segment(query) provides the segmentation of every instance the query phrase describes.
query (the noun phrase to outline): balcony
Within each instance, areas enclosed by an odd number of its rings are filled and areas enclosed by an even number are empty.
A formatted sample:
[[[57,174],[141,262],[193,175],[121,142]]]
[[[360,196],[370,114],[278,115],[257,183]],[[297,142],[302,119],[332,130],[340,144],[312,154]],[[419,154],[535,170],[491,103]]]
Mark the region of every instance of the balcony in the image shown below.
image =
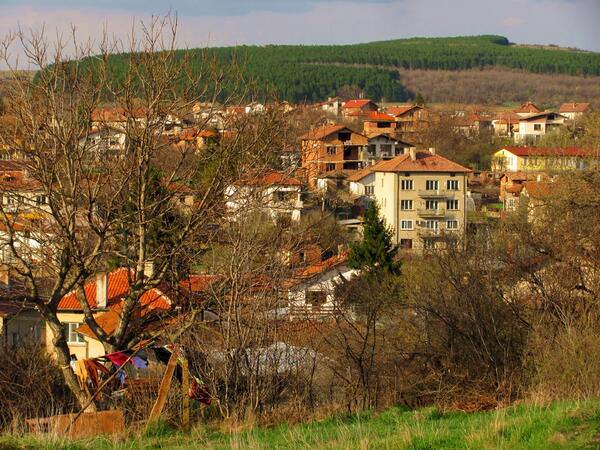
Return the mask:
[[[448,196],[449,194],[448,190],[443,190],[437,189],[439,190],[419,190],[418,193],[419,196],[425,198],[444,198]]]
[[[419,227],[417,230],[418,234],[423,237],[437,237],[442,235],[442,230],[439,228],[433,228]]]
[[[444,217],[447,211],[443,208],[439,208],[437,209],[419,209],[417,210],[417,214],[422,217]]]

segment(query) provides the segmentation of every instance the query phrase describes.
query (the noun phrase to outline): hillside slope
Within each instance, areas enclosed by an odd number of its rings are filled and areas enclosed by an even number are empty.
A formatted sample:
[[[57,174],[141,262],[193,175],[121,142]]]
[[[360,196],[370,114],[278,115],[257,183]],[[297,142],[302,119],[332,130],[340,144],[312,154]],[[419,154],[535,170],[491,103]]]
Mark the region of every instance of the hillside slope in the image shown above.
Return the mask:
[[[177,54],[179,58],[188,57],[197,73],[206,57],[213,59],[223,68],[235,60],[241,64],[244,79],[255,80],[259,95],[264,95],[270,88],[283,100],[295,102],[322,100],[329,96],[334,96],[344,87],[358,88],[368,97],[379,100],[383,98],[389,101],[405,101],[416,94],[404,86],[399,70],[432,70],[461,71],[487,68],[491,67],[516,70],[538,74],[561,74],[580,77],[600,75],[600,53],[567,50],[559,51],[551,49],[511,45],[506,37],[499,36],[477,36],[473,37],[433,38],[414,38],[348,45],[316,45],[310,46],[288,45],[249,46],[180,50]],[[114,77],[123,76],[129,57],[126,53],[111,57]],[[235,77],[230,76],[229,85],[233,86]],[[223,95],[228,95],[231,91],[226,89]]]

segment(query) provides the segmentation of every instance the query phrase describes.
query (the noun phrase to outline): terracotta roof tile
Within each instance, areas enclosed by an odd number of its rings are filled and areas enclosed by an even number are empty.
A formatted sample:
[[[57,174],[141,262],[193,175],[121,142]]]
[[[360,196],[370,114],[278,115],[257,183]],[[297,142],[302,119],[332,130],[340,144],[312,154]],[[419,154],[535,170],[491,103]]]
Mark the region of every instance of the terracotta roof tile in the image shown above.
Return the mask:
[[[560,106],[559,111],[561,113],[586,112],[589,108],[590,107],[590,103],[564,103]]]
[[[346,263],[348,259],[348,252],[344,252],[328,259],[312,265],[298,272],[291,278],[284,283],[285,287],[289,288],[309,280],[319,275],[327,272],[337,267]]]
[[[343,125],[327,125],[329,126],[324,126],[311,129],[308,133],[304,134],[300,139],[305,140],[320,140],[333,134],[345,129],[352,131]]]
[[[355,99],[353,100],[348,100],[348,101],[344,103],[343,107],[344,109],[348,109],[361,108],[370,103],[372,103],[376,105],[372,100],[368,99]]]
[[[126,268],[120,268],[109,273],[108,278],[107,307],[111,307],[119,303],[128,294],[130,287],[130,270]],[[144,292],[138,300],[142,305],[149,306],[151,309],[158,308],[168,309],[172,301],[162,292],[155,287]],[[58,310],[74,310],[79,311],[82,309],[75,290],[60,299],[58,306]],[[97,309],[96,290],[96,278],[84,284],[84,289],[89,306],[93,309]],[[135,276],[132,271],[131,276]]]
[[[516,109],[513,111],[516,113],[537,113],[541,112],[541,108],[540,110],[536,105],[531,102],[526,102]]]
[[[439,155],[434,155],[427,151],[417,151],[415,160],[411,159],[410,153],[403,154],[392,159],[378,163],[374,169],[377,172],[455,172],[462,173],[471,172],[471,170],[461,165]]]
[[[395,121],[395,117],[391,114],[383,113],[375,111],[371,111],[367,114],[366,119],[366,121],[373,121],[380,122],[382,121],[393,122]]]
[[[400,116],[414,109],[422,109],[422,107],[417,105],[407,105],[405,106],[400,106],[387,108],[387,113],[392,115],[396,117]]]
[[[296,178],[290,176],[284,173],[272,171],[258,177],[241,180],[238,184],[244,185],[261,186],[301,186],[302,182]]]

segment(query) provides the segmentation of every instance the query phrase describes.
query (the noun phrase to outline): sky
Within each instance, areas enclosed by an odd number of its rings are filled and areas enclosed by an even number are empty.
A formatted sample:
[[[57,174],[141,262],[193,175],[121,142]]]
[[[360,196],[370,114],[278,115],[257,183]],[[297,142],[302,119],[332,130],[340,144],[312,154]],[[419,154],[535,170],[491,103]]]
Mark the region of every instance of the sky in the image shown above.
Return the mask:
[[[72,24],[76,27],[79,39],[99,40],[104,29],[116,37],[123,38],[135,23],[138,28],[140,21],[148,21],[152,15],[160,15],[170,12],[178,16],[178,47],[188,47],[257,44],[332,44],[353,43],[421,36],[446,36],[492,34],[500,34],[517,43],[551,44],[600,51],[600,0],[218,0],[0,0],[0,37],[19,28],[23,30],[40,30],[43,26],[48,35],[67,34]]]

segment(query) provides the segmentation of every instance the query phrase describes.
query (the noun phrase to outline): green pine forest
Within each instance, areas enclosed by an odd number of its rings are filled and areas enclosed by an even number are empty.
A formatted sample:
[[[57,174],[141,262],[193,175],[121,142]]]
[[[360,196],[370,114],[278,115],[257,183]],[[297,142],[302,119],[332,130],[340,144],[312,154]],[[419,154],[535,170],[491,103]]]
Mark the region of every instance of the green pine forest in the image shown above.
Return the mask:
[[[542,74],[560,74],[584,77],[600,75],[600,53],[573,50],[518,46],[511,44],[506,37],[487,35],[483,36],[438,38],[413,38],[348,45],[278,45],[226,47],[202,49],[178,50],[177,57],[188,57],[195,72],[200,74],[207,57],[213,60],[228,74],[228,66],[236,60],[245,79],[254,81],[259,98],[273,92],[279,99],[297,103],[319,101],[336,95],[341,88],[349,86],[358,87],[369,98],[390,101],[407,101],[415,95],[403,86],[399,69],[450,70],[455,71],[494,67],[510,69]],[[115,83],[125,75],[130,54],[112,55],[110,62]],[[230,95],[235,76],[231,75],[222,96]],[[86,61],[93,64],[93,57]]]

